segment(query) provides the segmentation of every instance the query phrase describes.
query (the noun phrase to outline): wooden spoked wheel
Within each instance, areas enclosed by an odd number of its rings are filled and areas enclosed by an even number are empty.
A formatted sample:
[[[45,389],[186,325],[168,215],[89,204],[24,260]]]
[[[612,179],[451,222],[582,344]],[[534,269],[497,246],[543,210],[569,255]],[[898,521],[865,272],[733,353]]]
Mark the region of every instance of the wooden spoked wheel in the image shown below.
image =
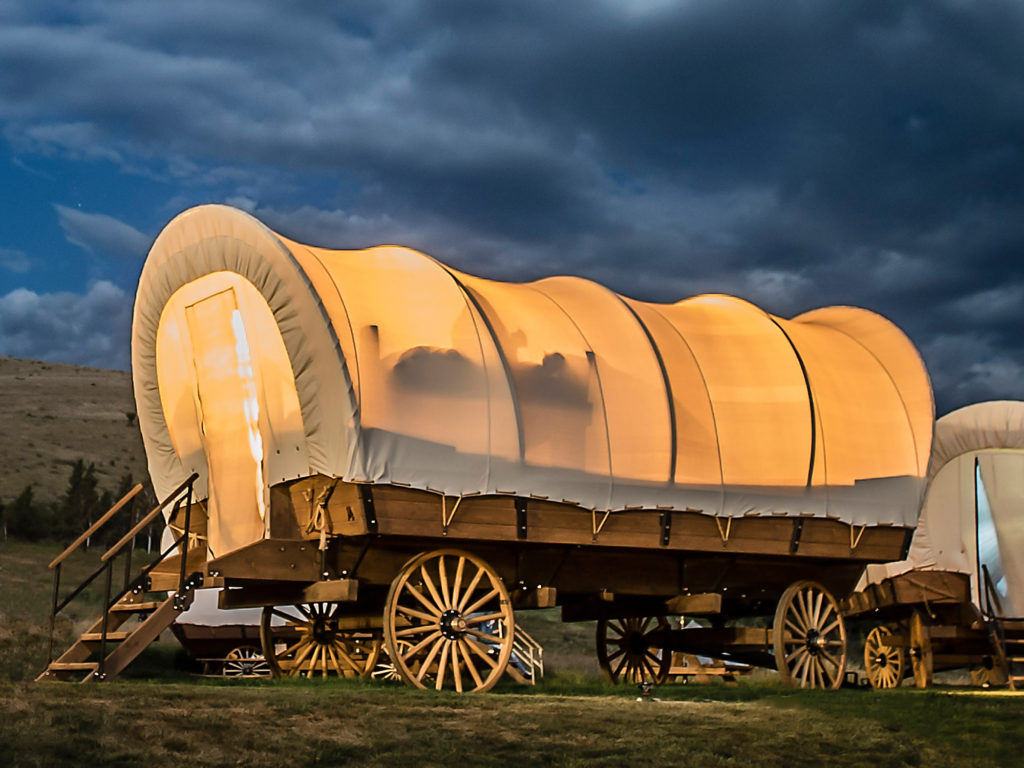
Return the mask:
[[[777,667],[782,677],[788,684],[805,688],[837,689],[842,683],[847,659],[847,639],[845,625],[834,598],[824,587],[812,581],[798,581],[788,587],[780,598],[775,615],[772,634]]]
[[[890,626],[879,626],[872,629],[865,640],[864,655],[865,670],[870,683],[875,688],[894,688],[899,686],[905,674],[905,653],[902,647],[890,645],[885,642],[894,634],[899,634],[898,628]]]
[[[397,669],[386,650],[382,650],[374,668],[371,673],[371,677],[376,680],[387,681],[398,681],[403,680]],[[400,640],[398,644],[399,646],[399,653],[403,653],[413,646],[406,640]]]
[[[932,681],[933,669],[933,653],[929,628],[921,611],[915,610],[910,618],[910,656],[916,687],[925,688],[929,687]]]
[[[980,666],[970,669],[970,675],[972,684],[979,687],[986,688],[1005,685],[1007,681],[1007,676],[1005,672],[998,663],[995,657],[988,655],[982,658]]]
[[[340,605],[336,603],[311,603],[282,607],[266,607],[263,612],[260,631],[264,657],[274,677],[321,676],[365,677],[369,675],[376,663],[381,644],[380,635],[366,631],[358,632],[339,628]]]
[[[384,635],[386,651],[399,676],[407,683],[422,689],[431,687],[437,690],[451,688],[459,692],[488,690],[501,678],[511,656],[515,625],[509,594],[500,576],[482,559],[461,550],[439,550],[418,555],[406,564],[392,583],[384,610]]]
[[[671,665],[671,652],[663,649],[664,639],[669,629],[668,621],[663,615],[633,618],[602,620],[597,621],[596,644],[599,664],[607,677],[612,683],[639,684],[643,682],[661,684],[667,679]]]
[[[243,645],[233,649],[226,654],[221,674],[225,677],[269,677],[272,672],[264,657],[262,650],[253,645]]]

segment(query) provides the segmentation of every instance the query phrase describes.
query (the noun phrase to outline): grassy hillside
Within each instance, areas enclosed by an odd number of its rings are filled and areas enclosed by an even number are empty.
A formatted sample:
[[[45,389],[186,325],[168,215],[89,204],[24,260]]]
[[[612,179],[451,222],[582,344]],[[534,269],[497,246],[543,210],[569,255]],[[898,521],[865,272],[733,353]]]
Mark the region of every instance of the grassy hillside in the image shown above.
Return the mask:
[[[71,467],[78,458],[95,464],[100,488],[115,490],[121,477],[130,472],[138,481],[146,477],[146,462],[137,420],[131,422],[126,414],[134,414],[135,406],[129,373],[0,357],[0,434],[5,436],[0,442],[0,501],[9,502],[29,483],[33,483],[35,499],[43,502],[54,501],[64,492]]]

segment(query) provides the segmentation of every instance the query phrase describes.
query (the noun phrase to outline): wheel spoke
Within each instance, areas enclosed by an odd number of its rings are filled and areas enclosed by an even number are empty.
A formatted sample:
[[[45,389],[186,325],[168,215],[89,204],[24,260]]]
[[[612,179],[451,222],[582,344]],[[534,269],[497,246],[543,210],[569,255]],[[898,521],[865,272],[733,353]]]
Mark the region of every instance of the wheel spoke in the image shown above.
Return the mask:
[[[465,660],[466,666],[478,689],[482,687],[483,683],[472,659],[468,647],[468,643],[464,639],[460,638],[457,647],[461,649],[461,653]]]
[[[497,667],[497,662],[493,659],[474,642],[465,639],[463,640],[466,644],[478,657],[482,659],[490,666],[492,670]]]
[[[464,614],[470,612],[465,610],[465,605],[472,596],[476,588],[484,574],[484,570],[478,567],[477,571],[471,580],[466,590],[461,596],[459,605],[455,609]]]
[[[459,604],[459,596],[464,568],[466,560],[465,556],[460,555],[456,569],[451,591],[451,604],[453,607]]]
[[[413,585],[407,582],[404,586],[405,591],[413,595],[427,610],[435,619],[441,615],[442,611],[438,609],[436,605],[430,603],[430,601]]]
[[[431,577],[426,568],[426,564],[420,566],[420,573],[431,597],[434,601],[435,607],[439,609],[438,614],[448,607],[441,598],[437,590]]]
[[[808,653],[806,646],[800,644],[792,653],[788,654],[785,658],[787,663],[788,663],[792,660],[798,656]]]
[[[623,637],[625,636],[626,632],[625,628],[620,620],[607,621],[606,625],[607,629],[614,631],[618,636]]]
[[[617,651],[612,654],[606,656],[605,659],[606,662],[610,662],[618,657],[628,650],[624,647],[620,647]]]
[[[438,558],[439,578],[439,584],[445,607],[450,609],[452,607],[444,555]]]
[[[440,625],[435,622],[435,623],[404,628],[400,630],[396,630],[394,634],[397,637],[405,637],[424,633],[440,629]]]
[[[613,672],[612,675],[614,679],[618,679],[619,675],[625,665],[630,662],[630,656],[626,654],[619,663]]]
[[[450,660],[456,692],[463,693],[463,685],[461,669],[461,664],[459,660],[459,646],[457,642],[453,641],[448,644],[450,655]]]
[[[821,615],[822,603],[824,599],[824,593],[820,592],[816,592],[814,598],[813,619],[812,617],[813,626],[817,628],[821,626]]]
[[[434,644],[423,661],[420,669],[416,677],[417,682],[422,682],[423,678],[427,673],[429,667],[436,657],[441,648],[446,642],[446,638],[439,635],[439,639]]]
[[[334,647],[339,657],[345,662],[348,667],[358,674],[361,671],[359,667],[356,663],[346,651],[340,642],[336,642]]]
[[[442,637],[440,631],[436,631],[418,643],[410,648],[403,654],[400,655],[403,662],[406,662],[433,641],[437,638]]]
[[[497,612],[475,616],[466,620],[467,626],[474,626],[486,622],[498,619],[503,619],[507,615],[503,612]]]
[[[428,614],[398,603],[395,607],[396,611],[410,617],[419,619],[428,623],[437,624],[440,614]]]
[[[442,648],[438,665],[438,672],[435,684],[435,690],[439,691],[443,689],[443,686],[448,658],[451,646],[451,641],[446,638]]]
[[[499,595],[499,591],[497,588],[493,588],[481,598],[477,600],[469,607],[461,611],[464,615],[474,614],[480,608],[490,600]]]
[[[824,629],[821,630],[820,635],[823,636],[827,636],[833,632],[836,629],[841,626],[842,622],[842,618],[837,618]]]
[[[486,633],[472,628],[465,630],[465,634],[475,637],[489,645],[497,645],[501,643],[502,639],[499,635]]]

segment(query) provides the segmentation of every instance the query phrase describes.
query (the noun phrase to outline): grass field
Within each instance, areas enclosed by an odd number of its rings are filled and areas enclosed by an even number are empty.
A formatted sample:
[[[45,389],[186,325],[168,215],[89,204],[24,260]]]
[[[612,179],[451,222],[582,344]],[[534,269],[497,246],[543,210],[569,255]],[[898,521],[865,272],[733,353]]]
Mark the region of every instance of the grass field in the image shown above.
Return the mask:
[[[637,702],[635,690],[607,685],[571,663],[578,651],[563,654],[561,669],[536,689],[504,684],[490,694],[465,696],[419,692],[399,686],[343,680],[283,681],[224,681],[193,677],[175,667],[176,649],[166,642],[151,648],[121,680],[101,685],[29,684],[45,659],[45,623],[50,589],[45,565],[55,552],[54,547],[8,543],[0,549],[0,766],[124,765],[169,766],[197,765],[506,766],[612,766],[642,764],[672,766],[1019,766],[1024,742],[1024,696],[975,692],[968,689],[796,691],[781,687],[769,677],[732,685],[664,686],[655,691],[658,702]],[[545,637],[553,662],[560,631],[565,645],[575,648],[587,640],[582,629],[541,618],[534,628]],[[58,624],[65,643],[88,618],[88,604],[80,614]],[[72,559],[70,569],[84,576],[91,562],[84,556]]]

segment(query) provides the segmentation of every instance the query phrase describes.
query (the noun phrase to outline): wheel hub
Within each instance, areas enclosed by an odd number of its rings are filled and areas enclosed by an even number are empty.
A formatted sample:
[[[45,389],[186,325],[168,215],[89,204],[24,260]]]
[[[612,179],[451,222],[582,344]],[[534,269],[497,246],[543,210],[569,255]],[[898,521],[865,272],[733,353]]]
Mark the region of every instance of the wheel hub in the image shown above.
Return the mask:
[[[336,634],[336,628],[333,622],[319,617],[313,620],[312,633],[313,638],[318,644],[325,645],[333,644]]]
[[[461,613],[452,609],[444,611],[439,621],[441,634],[448,639],[457,639],[463,635],[466,631],[468,626],[466,620]]]
[[[630,653],[636,655],[644,655],[650,646],[645,635],[639,632],[633,632],[626,638],[626,643]]]
[[[816,629],[809,630],[805,639],[805,644],[809,653],[816,656],[824,646],[824,639]]]

